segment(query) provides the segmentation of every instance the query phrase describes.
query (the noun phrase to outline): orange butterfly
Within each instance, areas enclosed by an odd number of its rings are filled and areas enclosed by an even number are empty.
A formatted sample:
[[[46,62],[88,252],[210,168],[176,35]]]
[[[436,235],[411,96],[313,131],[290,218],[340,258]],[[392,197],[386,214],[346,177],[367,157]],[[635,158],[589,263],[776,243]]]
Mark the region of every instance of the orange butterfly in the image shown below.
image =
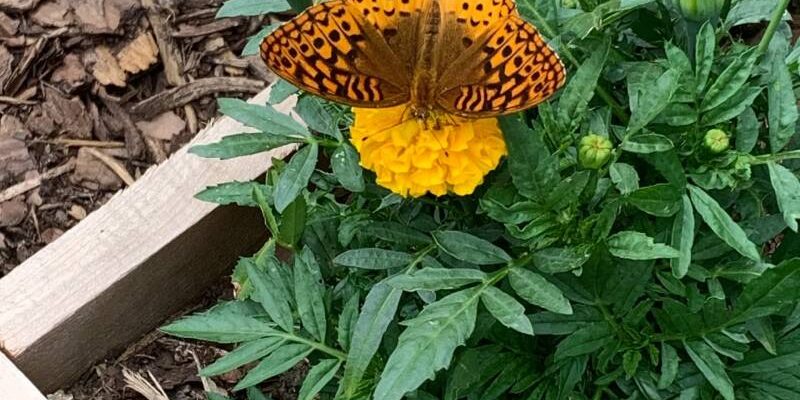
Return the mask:
[[[549,97],[564,84],[566,76],[564,67],[557,54],[543,40],[535,28],[520,17],[512,0],[333,0],[313,6],[266,37],[261,46],[261,56],[275,73],[300,88],[328,99],[353,106],[371,108],[389,107],[409,103],[414,116],[422,120],[438,111],[470,118],[490,117],[512,113],[537,105]]]

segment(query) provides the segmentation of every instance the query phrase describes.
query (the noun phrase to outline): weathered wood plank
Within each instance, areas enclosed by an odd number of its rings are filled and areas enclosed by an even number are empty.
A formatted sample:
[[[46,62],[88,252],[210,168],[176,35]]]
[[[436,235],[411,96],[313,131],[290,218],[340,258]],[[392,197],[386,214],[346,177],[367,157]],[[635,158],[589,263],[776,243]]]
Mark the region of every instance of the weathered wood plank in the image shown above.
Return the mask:
[[[8,358],[0,351],[0,398],[4,399],[25,400],[45,400],[45,398],[38,390]]]
[[[204,160],[181,150],[160,166],[149,171],[132,186],[119,194],[55,242],[40,251],[0,281],[0,345],[20,369],[44,392],[55,390],[75,380],[94,363],[134,341],[197,298],[208,287],[228,271],[239,255],[251,252],[264,240],[265,231],[261,216],[253,210],[231,207],[219,207],[193,199],[193,195],[207,186],[231,180],[247,181],[256,178],[267,170],[273,158],[283,158],[294,149],[290,146],[268,153],[224,162]],[[192,144],[210,143],[230,134],[240,133],[245,129],[229,118],[223,118],[198,135]],[[276,108],[289,112],[294,98]],[[253,99],[263,102],[267,95],[266,90]]]

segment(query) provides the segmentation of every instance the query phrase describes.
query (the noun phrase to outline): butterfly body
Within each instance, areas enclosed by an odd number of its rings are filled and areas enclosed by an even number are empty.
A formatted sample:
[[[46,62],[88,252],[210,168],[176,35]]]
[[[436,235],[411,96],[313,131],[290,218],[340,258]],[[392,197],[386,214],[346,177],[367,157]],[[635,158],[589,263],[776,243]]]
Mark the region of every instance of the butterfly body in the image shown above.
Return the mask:
[[[512,113],[535,105],[546,99],[563,85],[566,77],[563,65],[553,50],[546,44],[533,26],[519,17],[512,0],[333,0],[313,6],[266,37],[261,46],[262,56],[269,67],[281,77],[303,89],[329,99],[357,107],[378,108],[408,104],[410,117],[426,120],[441,114],[452,114],[469,118],[482,118]]]

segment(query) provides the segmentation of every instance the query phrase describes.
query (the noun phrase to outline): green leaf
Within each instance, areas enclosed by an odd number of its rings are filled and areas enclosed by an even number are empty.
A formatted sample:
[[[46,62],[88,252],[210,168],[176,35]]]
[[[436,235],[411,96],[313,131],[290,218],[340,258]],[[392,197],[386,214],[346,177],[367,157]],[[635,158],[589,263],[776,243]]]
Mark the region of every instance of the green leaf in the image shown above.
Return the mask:
[[[206,392],[206,399],[209,400],[231,400],[227,397],[213,392]]]
[[[746,328],[750,333],[764,348],[767,352],[773,355],[778,355],[775,333],[771,321],[769,317],[763,317],[747,320],[746,323]]]
[[[796,132],[796,124],[800,115],[798,111],[798,100],[794,93],[792,77],[787,65],[783,61],[788,51],[788,43],[780,35],[776,35],[772,42],[783,41],[784,50],[779,52],[778,60],[772,63],[772,70],[768,88],[768,120],[770,144],[773,152],[778,152],[786,147]]]
[[[406,291],[429,290],[440,290],[455,289],[471,283],[481,282],[487,278],[487,274],[477,269],[461,269],[431,268],[425,268],[410,274],[401,274],[389,279],[387,283],[393,287]]]
[[[264,152],[293,143],[299,143],[303,141],[298,138],[261,132],[230,135],[222,138],[219,142],[205,145],[199,145],[193,146],[189,149],[189,153],[206,158],[215,158],[225,160]]]
[[[797,300],[797,289],[800,285],[800,259],[793,259],[774,268],[766,270],[762,275],[746,285],[742,293],[738,298],[732,313],[730,324],[742,322],[755,318],[767,316],[777,312],[780,308]]]
[[[287,371],[306,358],[313,350],[311,347],[305,344],[288,344],[276,350],[251,370],[247,374],[234,388],[234,390],[241,390],[261,383],[268,379],[281,374]]]
[[[246,268],[247,274],[254,291],[252,295],[253,299],[261,304],[271,319],[281,327],[285,332],[293,332],[293,318],[292,311],[286,298],[279,296],[281,291],[279,282],[275,282],[263,271],[259,269],[252,263],[247,263]]]
[[[254,387],[250,387],[246,389],[247,396],[247,400],[273,400],[272,398],[265,395],[258,388]]]
[[[299,196],[301,192],[308,184],[309,180],[315,169],[317,163],[319,147],[315,142],[299,150],[292,158],[280,176],[273,191],[275,206],[280,214]]]
[[[268,104],[278,104],[283,102],[291,96],[297,93],[299,89],[287,81],[283,79],[279,78],[270,88]],[[279,24],[274,24],[276,28],[281,25]],[[258,53],[259,49],[256,49],[256,54]],[[260,41],[257,45],[260,46]]]
[[[230,205],[235,204],[240,206],[253,207],[258,206],[252,197],[253,191],[256,187],[262,187],[264,186],[256,182],[228,182],[215,186],[209,187],[194,196],[199,200],[222,205]]]
[[[611,254],[620,258],[634,260],[650,260],[664,258],[674,258],[680,256],[680,252],[671,246],[655,242],[653,238],[648,236],[643,233],[632,231],[622,231],[608,238],[607,241]]]
[[[670,260],[670,264],[673,276],[679,279],[683,278],[688,272],[692,257],[692,252],[695,235],[695,223],[694,210],[688,195],[682,195],[682,206],[673,223],[671,234],[671,245],[679,251],[680,255]]]
[[[712,386],[727,400],[734,400],[734,390],[733,385],[725,370],[725,366],[710,346],[701,341],[684,342],[685,349],[693,362]]]
[[[558,343],[554,356],[557,361],[586,354],[593,353],[614,340],[614,335],[606,322],[600,322],[586,326],[576,331]]]
[[[434,376],[435,372],[450,365],[454,351],[470,337],[475,326],[478,300],[482,291],[473,288],[454,293],[428,306],[415,318],[404,323],[407,327],[400,336],[397,346],[388,359],[374,393],[374,400],[400,400],[407,393],[416,389],[423,383]]]
[[[330,359],[328,360],[322,360],[316,365],[310,369],[299,391],[298,400],[313,400],[315,397],[327,384],[336,375],[341,365],[341,361]]]
[[[390,287],[385,281],[373,286],[366,298],[352,335],[351,344],[346,362],[342,383],[344,398],[352,398],[354,394],[358,392],[363,376],[379,347],[387,328],[394,318],[403,291]]]
[[[736,132],[735,141],[737,150],[744,153],[751,153],[755,147],[757,143],[759,135],[759,131],[761,123],[752,107],[747,107],[738,117],[736,125]]]
[[[254,104],[250,104],[244,101],[238,99],[224,98],[218,99],[218,106],[221,113],[234,119],[247,126],[257,129],[262,132],[270,134],[290,137],[305,140],[310,136],[308,129],[288,115],[275,110],[272,106],[265,106]]]
[[[674,148],[674,145],[670,139],[662,135],[656,134],[643,134],[631,137],[625,140],[621,145],[622,149],[629,152],[641,154],[648,154],[668,151]]]
[[[241,57],[246,57],[260,54],[260,46],[266,36],[267,36],[280,26],[280,23],[273,23],[264,27],[255,34],[249,37],[241,53]],[[277,83],[272,86],[270,94],[271,96],[279,85]],[[276,104],[276,102],[269,101],[269,104]],[[287,82],[282,79],[277,82]],[[297,91],[296,87],[293,93]]]
[[[174,336],[209,341],[217,343],[236,343],[259,339],[267,336],[274,332],[270,325],[252,317],[230,313],[216,313],[214,314],[197,314],[181,319],[161,328],[160,330]]]
[[[695,209],[701,216],[704,221],[718,237],[742,255],[755,261],[760,261],[760,253],[756,245],[751,242],[742,228],[737,224],[733,220],[715,200],[701,189],[692,185],[688,186],[691,195],[691,199]]]
[[[598,80],[603,70],[610,47],[610,42],[606,41],[602,46],[597,46],[590,56],[577,70],[567,86],[563,90],[558,105],[558,116],[563,125],[568,126],[572,124],[578,125],[583,118],[587,109],[589,103],[594,96]]]
[[[696,93],[701,94],[705,89],[708,83],[708,79],[714,62],[714,56],[716,49],[716,36],[714,26],[711,22],[706,22],[700,29],[699,33],[697,34],[695,51],[696,55],[696,71],[695,75],[696,85]]]
[[[350,250],[343,253],[334,258],[334,263],[348,267],[376,270],[382,270],[403,267],[409,265],[415,258],[410,254],[403,252],[373,248],[360,249]]]
[[[751,107],[755,100],[763,91],[763,87],[754,87],[746,86],[719,106],[704,114],[701,121],[701,125],[711,127],[716,125],[733,119],[739,116],[749,107]]]
[[[549,248],[541,250],[533,254],[533,263],[540,271],[551,274],[571,271],[580,268],[591,256],[591,250],[583,246],[576,247],[554,248]]]
[[[294,256],[294,288],[298,313],[304,328],[315,338],[321,342],[325,342],[327,324],[324,300],[325,289],[321,273],[315,256],[308,247],[304,247],[302,251]]]
[[[363,171],[359,163],[359,154],[350,144],[343,143],[335,150],[331,158],[331,165],[335,175],[344,188],[352,192],[358,193],[365,190],[365,184],[363,176]]]
[[[278,13],[288,11],[291,9],[286,0],[227,0],[222,6],[216,14],[216,18],[247,16],[253,16],[271,13]]]
[[[652,121],[667,107],[678,88],[680,75],[679,71],[670,69],[660,76],[655,83],[645,88],[644,92],[638,97],[638,104],[633,113],[631,119],[626,135],[630,136],[640,131]]]
[[[725,21],[724,27],[726,31],[732,27],[740,25],[756,23],[770,20],[772,14],[779,3],[778,0],[740,0],[733,3]],[[782,19],[786,20],[792,19],[787,11]]]
[[[728,66],[720,75],[712,85],[707,92],[701,103],[701,111],[708,111],[717,107],[732,97],[742,89],[749,78],[751,74],[757,58],[757,54],[754,48],[743,53],[731,63]]]
[[[433,233],[434,239],[439,247],[448,254],[460,260],[480,265],[504,264],[512,259],[504,250],[485,240],[463,232],[453,231],[441,231]]]
[[[553,312],[561,314],[572,314],[573,311],[570,303],[559,288],[540,275],[521,267],[513,267],[509,273],[509,281],[512,287],[517,294],[531,304],[536,305]]]
[[[313,0],[287,0],[288,2],[296,13],[300,13],[310,7],[314,4]]]
[[[663,390],[671,386],[677,377],[680,360],[676,351],[675,348],[665,342],[663,342],[661,346],[661,365],[660,376],[658,382],[658,388]]]
[[[254,202],[259,208],[266,225],[271,233],[275,234],[279,229],[271,204],[274,200],[272,198],[272,191],[270,187],[257,185],[253,187],[252,195],[251,196]]]
[[[550,155],[545,145],[540,131],[528,128],[519,115],[500,118],[500,126],[506,142],[509,155],[509,167],[514,185],[524,197],[535,199],[542,198],[550,193],[551,186],[555,184],[558,174],[556,167],[550,160]]]
[[[281,216],[279,228],[279,238],[282,244],[288,244],[294,246],[302,236],[306,224],[307,210],[307,206],[304,197],[298,196],[284,211]]]
[[[406,225],[389,221],[380,222],[376,221],[369,224],[361,229],[361,234],[389,242],[409,246],[425,246],[432,242],[431,238],[427,235]]]
[[[612,181],[620,192],[622,195],[627,195],[639,189],[639,177],[637,172],[631,165],[617,162],[611,165],[609,172]]]
[[[343,138],[333,114],[327,111],[323,105],[323,100],[314,96],[301,96],[294,109],[295,111],[310,129],[333,138],[339,142],[343,141]]]
[[[635,191],[628,196],[627,201],[642,211],[651,215],[659,217],[668,217],[674,215],[680,208],[680,193],[670,184],[659,184],[652,186],[646,187]]]
[[[220,375],[231,371],[267,356],[275,350],[285,344],[285,339],[278,337],[268,337],[255,340],[244,343],[232,351],[200,371],[200,375],[208,377]]]
[[[346,351],[350,348],[351,340],[358,319],[359,295],[357,292],[346,302],[340,315],[337,327],[337,337],[340,347]]]
[[[481,300],[488,311],[501,323],[505,326],[525,334],[533,336],[533,328],[529,319],[525,314],[525,307],[511,296],[499,289],[491,286],[485,288],[481,295]]]
[[[627,377],[629,378],[633,377],[638,369],[640,363],[642,358],[640,351],[636,350],[627,350],[623,355],[623,368]]]
[[[781,165],[771,162],[768,165],[771,182],[776,195],[777,201],[786,223],[793,231],[798,232],[798,227],[797,219],[800,219],[800,181],[792,171]]]

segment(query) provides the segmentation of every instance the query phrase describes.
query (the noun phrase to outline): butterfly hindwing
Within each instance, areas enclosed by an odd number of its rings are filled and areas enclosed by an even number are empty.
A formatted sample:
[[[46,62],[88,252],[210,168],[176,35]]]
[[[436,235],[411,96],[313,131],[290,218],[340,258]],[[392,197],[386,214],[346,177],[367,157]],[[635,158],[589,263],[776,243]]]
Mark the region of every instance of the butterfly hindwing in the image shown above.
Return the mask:
[[[487,117],[513,113],[536,105],[547,99],[564,84],[566,76],[564,67],[558,56],[543,39],[536,29],[516,14],[512,14],[499,22],[497,26],[487,35],[468,49],[445,70],[437,98],[439,106],[450,112],[460,115],[476,117]]]
[[[266,37],[261,45],[261,55],[267,65],[281,77],[304,90],[338,102],[361,107],[386,107],[400,104],[409,101],[408,76],[392,67],[400,61],[372,24],[368,23],[347,0],[334,0],[313,6]]]

